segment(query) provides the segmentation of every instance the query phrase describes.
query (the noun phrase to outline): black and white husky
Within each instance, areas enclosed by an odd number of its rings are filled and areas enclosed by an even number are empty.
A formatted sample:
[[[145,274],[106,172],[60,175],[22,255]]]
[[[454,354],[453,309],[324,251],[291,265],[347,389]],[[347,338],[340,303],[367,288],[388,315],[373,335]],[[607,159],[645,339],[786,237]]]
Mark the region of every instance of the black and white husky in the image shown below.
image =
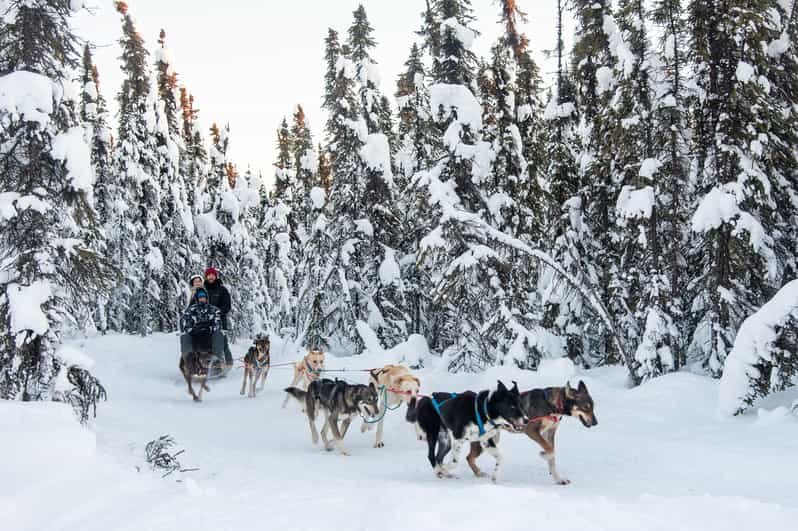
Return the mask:
[[[343,381],[327,379],[319,379],[311,382],[306,392],[296,387],[289,387],[284,390],[303,405],[303,409],[307,415],[313,444],[317,444],[319,436],[316,426],[316,417],[318,412],[323,412],[325,416],[325,421],[321,431],[321,436],[325,449],[329,451],[336,447],[341,454],[349,455],[343,446],[343,439],[353,418],[359,415],[364,418],[372,418],[379,412],[377,391],[375,385],[350,384]],[[332,433],[334,440],[330,442],[327,438],[328,428]]]
[[[502,457],[498,449],[499,431],[503,426],[517,431],[523,429],[526,419],[520,406],[520,399],[517,384],[510,390],[499,380],[496,390],[487,390],[477,393],[470,391],[459,393],[435,393],[430,397],[425,396],[410,402],[406,416],[407,421],[415,424],[421,438],[428,442],[428,459],[437,477],[450,477],[452,472],[457,466],[461,448],[464,443],[478,441],[495,460],[495,466],[491,478],[494,483],[498,480]],[[452,462],[446,465],[442,461],[452,449]]]

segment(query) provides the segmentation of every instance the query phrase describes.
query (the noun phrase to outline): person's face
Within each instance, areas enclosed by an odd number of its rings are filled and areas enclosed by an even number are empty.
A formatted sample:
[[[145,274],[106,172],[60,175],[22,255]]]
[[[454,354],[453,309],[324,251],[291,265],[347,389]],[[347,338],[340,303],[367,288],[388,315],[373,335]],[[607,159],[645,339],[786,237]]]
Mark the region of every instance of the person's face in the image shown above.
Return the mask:
[[[202,287],[203,283],[203,280],[199,277],[195,277],[192,281],[192,287],[196,288],[201,287]]]
[[[212,273],[210,273],[205,276],[207,282],[211,283],[215,282],[217,279],[217,278],[216,274]]]
[[[200,303],[207,303],[208,301],[207,297],[203,295],[203,296],[198,297],[197,300]]]

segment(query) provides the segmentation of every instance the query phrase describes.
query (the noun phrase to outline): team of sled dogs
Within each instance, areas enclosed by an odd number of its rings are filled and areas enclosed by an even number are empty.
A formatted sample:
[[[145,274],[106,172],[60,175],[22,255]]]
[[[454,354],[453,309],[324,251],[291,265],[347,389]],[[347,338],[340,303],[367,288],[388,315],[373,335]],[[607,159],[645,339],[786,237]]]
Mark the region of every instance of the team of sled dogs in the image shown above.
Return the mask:
[[[493,482],[498,481],[502,460],[498,445],[502,431],[526,435],[541,447],[540,456],[547,462],[549,472],[556,483],[564,485],[570,482],[558,474],[555,461],[555,436],[563,416],[577,417],[588,428],[597,424],[593,400],[584,382],[580,381],[575,389],[568,383],[562,387],[550,387],[520,392],[516,383],[510,389],[499,380],[496,389],[455,393],[441,392],[424,395],[420,393],[421,381],[402,365],[389,365],[369,372],[369,383],[365,385],[320,377],[324,370],[324,351],[312,350],[294,365],[294,379],[286,391],[283,408],[291,397],[296,400],[307,417],[313,445],[321,438],[325,449],[349,455],[342,443],[350,425],[359,415],[363,420],[361,433],[377,426],[375,448],[383,447],[383,421],[387,410],[406,405],[406,420],[414,425],[419,439],[427,442],[429,463],[437,477],[450,477],[457,466],[463,445],[469,444],[469,451],[466,460],[475,476],[487,476],[476,464],[476,459],[484,452],[492,456],[495,462],[491,478]],[[270,365],[268,339],[246,355],[241,394],[253,397],[263,385]],[[317,419],[323,416],[324,421],[320,433],[317,428]],[[451,452],[451,462],[443,462]],[[191,391],[190,374],[187,379]]]

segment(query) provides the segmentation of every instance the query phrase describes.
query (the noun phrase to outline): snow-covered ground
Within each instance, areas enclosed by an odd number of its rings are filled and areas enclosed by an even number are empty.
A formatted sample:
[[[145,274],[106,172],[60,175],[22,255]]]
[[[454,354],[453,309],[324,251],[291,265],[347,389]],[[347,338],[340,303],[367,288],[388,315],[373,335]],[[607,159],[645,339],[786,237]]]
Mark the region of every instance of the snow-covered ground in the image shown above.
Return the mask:
[[[517,380],[522,388],[563,384],[584,379],[595,399],[598,427],[587,429],[574,419],[566,419],[558,434],[559,471],[573,483],[564,487],[552,484],[536,446],[524,436],[503,435],[504,475],[499,485],[475,478],[463,463],[456,479],[435,479],[425,457],[426,448],[403,418],[403,409],[387,414],[385,449],[373,449],[374,431],[362,435],[356,424],[345,441],[352,456],[326,453],[311,444],[306,420],[294,404],[281,410],[282,390],[290,381],[290,371],[273,369],[264,392],[253,400],[239,396],[241,371],[213,384],[201,405],[191,402],[177,369],[177,337],[157,334],[146,339],[116,336],[89,339],[84,345],[110,395],[89,431],[77,425],[68,407],[56,404],[0,402],[0,449],[4,458],[0,470],[0,525],[7,530],[264,530],[420,530],[449,529],[710,530],[791,529],[798,523],[798,418],[783,409],[798,398],[798,388],[769,398],[750,414],[730,419],[717,416],[717,381],[686,373],[672,374],[628,391],[623,369],[605,368],[573,375],[568,363],[551,362],[536,374],[503,368],[476,375],[452,375],[433,368],[420,371],[423,391],[477,389],[495,385],[496,379]],[[201,470],[162,478],[148,469],[143,456],[146,442],[168,433],[186,450],[181,463]],[[327,368],[368,367],[373,358],[328,358]],[[346,377],[363,382],[363,374],[351,373]],[[488,468],[493,460],[486,454],[480,460]],[[237,356],[246,348],[241,343],[234,350]],[[274,363],[288,358],[277,354]]]

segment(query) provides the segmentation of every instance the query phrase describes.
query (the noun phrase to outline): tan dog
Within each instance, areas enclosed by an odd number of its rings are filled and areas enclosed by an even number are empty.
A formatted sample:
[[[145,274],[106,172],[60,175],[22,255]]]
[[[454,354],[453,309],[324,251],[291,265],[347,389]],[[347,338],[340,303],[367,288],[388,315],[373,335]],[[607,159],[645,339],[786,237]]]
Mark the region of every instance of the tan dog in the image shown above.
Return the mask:
[[[324,368],[325,354],[322,350],[312,350],[301,360],[294,363],[294,377],[290,387],[297,387],[300,383],[300,381],[304,381],[304,387],[306,390],[310,383],[319,378]],[[285,408],[290,396],[288,393],[281,407]]]
[[[369,371],[370,381],[378,391],[380,399],[380,406],[377,416],[381,417],[377,424],[377,430],[375,448],[381,448],[385,446],[382,440],[384,416],[386,412],[386,408],[395,409],[403,403],[409,403],[411,399],[417,398],[420,388],[420,380],[411,373],[409,369],[401,365],[387,365],[380,369]],[[373,424],[364,422],[361,427],[361,431],[364,432],[372,428]]]
[[[250,382],[250,388],[247,397],[256,397],[256,392],[261,390],[265,384],[268,374],[270,366],[270,339],[268,335],[260,334],[255,338],[254,345],[249,350],[244,358],[244,376],[240,393],[243,397],[246,391],[248,378]],[[255,387],[260,379],[260,386]]]

